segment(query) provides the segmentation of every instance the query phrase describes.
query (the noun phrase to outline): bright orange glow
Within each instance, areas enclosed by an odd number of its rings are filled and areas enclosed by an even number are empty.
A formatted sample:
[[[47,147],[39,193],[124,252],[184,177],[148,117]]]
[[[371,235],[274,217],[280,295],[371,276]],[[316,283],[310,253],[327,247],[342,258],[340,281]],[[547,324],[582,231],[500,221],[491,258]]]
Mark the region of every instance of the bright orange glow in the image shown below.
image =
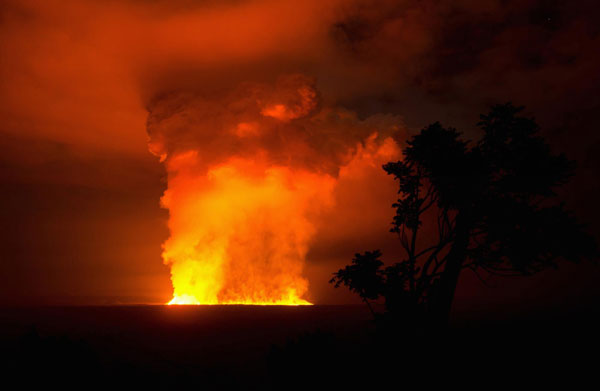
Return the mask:
[[[331,204],[335,179],[329,175],[315,173],[300,169],[269,165],[259,160],[233,159],[204,171],[198,168],[198,156],[196,152],[186,152],[168,159],[169,187],[162,199],[163,206],[170,210],[169,227],[172,235],[164,245],[163,260],[170,265],[174,291],[173,298],[168,304],[244,304],[267,305],[311,305],[305,298],[309,284],[302,274],[306,254],[315,231],[314,216]]]
[[[306,256],[316,234],[330,218],[325,218],[339,197],[337,190],[340,178],[348,179],[366,170],[379,167],[399,151],[391,137],[379,137],[379,131],[387,135],[398,130],[395,117],[377,117],[362,121],[353,113],[340,108],[322,108],[313,79],[300,74],[280,76],[274,84],[246,83],[208,98],[201,93],[175,93],[159,97],[149,108],[148,130],[150,151],[165,164],[168,175],[168,188],[161,199],[163,207],[169,210],[170,237],[163,245],[163,262],[171,267],[173,297],[168,304],[310,305],[308,281],[303,274]],[[362,187],[347,196],[363,193],[370,180],[365,180]],[[365,215],[361,204],[359,214]]]

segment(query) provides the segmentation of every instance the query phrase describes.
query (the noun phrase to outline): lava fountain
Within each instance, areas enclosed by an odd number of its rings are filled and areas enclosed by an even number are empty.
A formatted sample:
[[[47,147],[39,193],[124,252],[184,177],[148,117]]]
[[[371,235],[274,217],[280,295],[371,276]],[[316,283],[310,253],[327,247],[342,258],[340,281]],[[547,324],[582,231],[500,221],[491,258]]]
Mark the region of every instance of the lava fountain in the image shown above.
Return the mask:
[[[246,159],[234,159],[209,169],[206,174],[199,174],[188,169],[195,166],[196,153],[188,153],[169,161],[169,170],[178,172],[169,183],[169,188],[162,199],[163,206],[170,210],[169,228],[172,235],[164,245],[164,259],[171,267],[174,297],[170,304],[261,304],[298,305],[311,303],[301,298],[307,293],[308,284],[301,274],[309,243],[316,230],[311,217],[330,203],[334,181],[332,177]]]
[[[207,94],[189,91],[161,96],[149,105],[148,129],[150,150],[164,162],[168,177],[168,187],[161,200],[162,206],[170,211],[168,224],[170,236],[163,246],[163,261],[172,268],[173,299],[168,304],[243,304],[266,305],[308,305],[308,283],[302,274],[307,252],[316,232],[319,215],[333,206],[335,186],[340,167],[356,155],[358,141],[367,140],[372,144],[378,144],[372,124],[361,122],[347,112],[319,107],[319,97],[312,80],[300,75],[282,77],[275,85],[246,83],[231,91]],[[389,147],[391,139],[382,140]]]

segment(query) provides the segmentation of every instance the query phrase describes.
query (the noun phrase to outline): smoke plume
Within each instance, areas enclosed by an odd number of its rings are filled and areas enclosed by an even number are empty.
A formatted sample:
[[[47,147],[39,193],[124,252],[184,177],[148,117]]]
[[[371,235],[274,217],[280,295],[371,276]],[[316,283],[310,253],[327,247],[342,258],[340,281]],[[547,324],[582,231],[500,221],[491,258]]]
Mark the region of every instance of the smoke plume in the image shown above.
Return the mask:
[[[315,80],[302,75],[282,75],[274,84],[245,82],[233,89],[207,95],[200,91],[172,93],[157,97],[149,107],[148,129],[150,150],[164,162],[168,173],[168,188],[162,198],[162,205],[169,210],[170,237],[164,245],[163,259],[171,268],[175,304],[307,304],[308,283],[303,274],[305,258],[324,212],[335,207],[335,192],[340,172],[356,165],[380,164],[377,158],[391,159],[398,156],[397,145],[390,136],[400,128],[388,118],[360,121],[354,114],[340,108],[322,107]]]

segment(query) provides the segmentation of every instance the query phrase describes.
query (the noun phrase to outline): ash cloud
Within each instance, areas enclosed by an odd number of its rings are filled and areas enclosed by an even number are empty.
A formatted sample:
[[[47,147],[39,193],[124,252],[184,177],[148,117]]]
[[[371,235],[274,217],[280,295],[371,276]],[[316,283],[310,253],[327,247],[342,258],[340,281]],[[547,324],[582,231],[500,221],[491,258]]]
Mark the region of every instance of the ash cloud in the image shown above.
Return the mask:
[[[376,134],[379,142],[392,135],[401,140],[402,120],[397,116],[378,115],[361,120],[352,112],[340,107],[325,107],[320,100],[315,79],[298,74],[281,76],[274,85],[246,81],[233,90],[216,93],[188,92],[171,93],[158,97],[149,106],[148,129],[150,150],[163,161],[186,151],[199,151],[198,157],[205,168],[233,157],[250,159],[261,156],[270,164],[307,169],[336,176],[339,167],[349,162],[355,149],[371,135]]]

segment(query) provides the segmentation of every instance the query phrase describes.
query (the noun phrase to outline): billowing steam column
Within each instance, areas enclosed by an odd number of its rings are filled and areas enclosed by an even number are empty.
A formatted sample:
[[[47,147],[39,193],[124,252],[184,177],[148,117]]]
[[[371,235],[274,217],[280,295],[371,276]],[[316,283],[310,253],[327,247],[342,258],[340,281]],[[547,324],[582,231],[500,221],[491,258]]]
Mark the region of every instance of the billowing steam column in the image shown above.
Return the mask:
[[[162,206],[168,209],[170,237],[164,244],[163,261],[170,266],[174,293],[170,304],[226,304],[297,305],[310,304],[306,299],[308,284],[302,273],[309,245],[316,232],[317,217],[334,204],[334,190],[340,166],[351,159],[353,147],[373,131],[367,126],[357,126],[356,119],[337,111],[319,108],[317,92],[312,81],[304,76],[294,75],[281,78],[275,86],[247,82],[232,90],[204,95],[201,91],[182,92],[160,96],[149,105],[148,129],[150,150],[165,163],[168,175],[168,187],[161,200]]]

